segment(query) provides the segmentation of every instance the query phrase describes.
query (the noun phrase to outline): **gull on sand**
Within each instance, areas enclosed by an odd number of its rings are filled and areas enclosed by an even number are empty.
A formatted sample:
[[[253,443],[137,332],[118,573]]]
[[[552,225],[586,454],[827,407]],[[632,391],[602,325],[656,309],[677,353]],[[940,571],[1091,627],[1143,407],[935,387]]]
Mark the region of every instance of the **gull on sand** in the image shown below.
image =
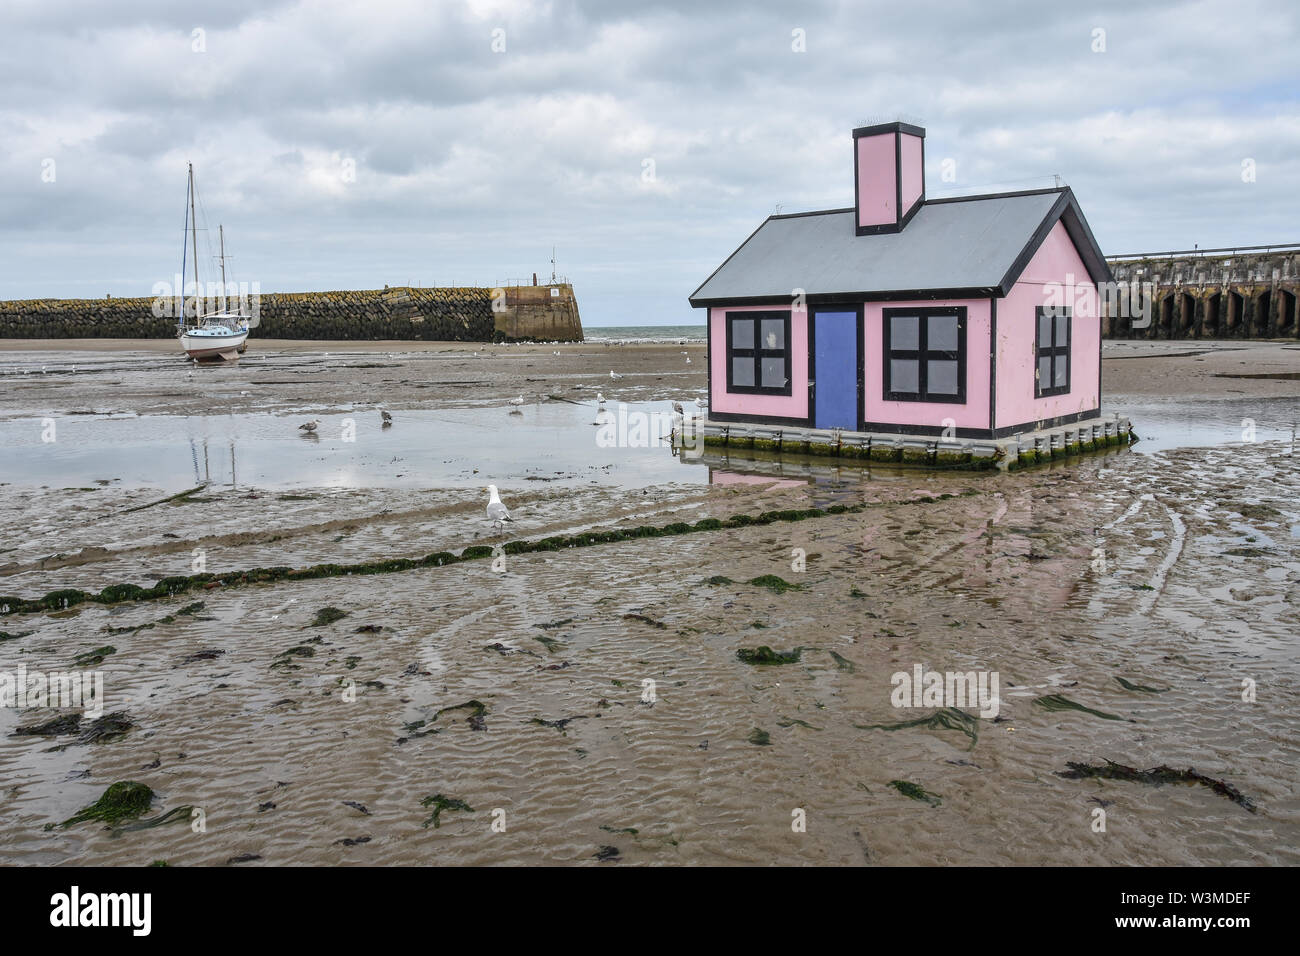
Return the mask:
[[[506,507],[500,499],[497,487],[490,484],[487,489],[490,495],[490,500],[486,507],[487,516],[498,526],[504,521],[513,521]]]

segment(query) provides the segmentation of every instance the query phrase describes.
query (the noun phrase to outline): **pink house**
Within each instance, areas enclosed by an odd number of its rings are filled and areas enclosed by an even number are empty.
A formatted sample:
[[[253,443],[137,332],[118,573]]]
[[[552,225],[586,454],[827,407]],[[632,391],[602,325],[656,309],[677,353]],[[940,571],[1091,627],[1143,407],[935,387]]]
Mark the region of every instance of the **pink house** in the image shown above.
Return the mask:
[[[1111,272],[1069,187],[930,200],[924,194],[924,129],[899,122],[853,130],[855,206],[848,208],[769,217],[689,298],[692,306],[708,310],[710,420],[905,435],[992,439],[1081,422],[1100,416],[1100,324],[1096,284],[1111,281]]]

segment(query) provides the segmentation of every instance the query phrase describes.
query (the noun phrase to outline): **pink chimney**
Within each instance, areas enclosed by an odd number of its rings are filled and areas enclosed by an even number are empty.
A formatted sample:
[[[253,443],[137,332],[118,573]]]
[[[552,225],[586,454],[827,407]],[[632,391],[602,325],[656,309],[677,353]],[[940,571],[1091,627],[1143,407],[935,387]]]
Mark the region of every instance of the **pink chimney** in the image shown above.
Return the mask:
[[[886,123],[853,130],[855,173],[856,234],[860,236],[901,231],[924,202],[924,128],[900,122]]]

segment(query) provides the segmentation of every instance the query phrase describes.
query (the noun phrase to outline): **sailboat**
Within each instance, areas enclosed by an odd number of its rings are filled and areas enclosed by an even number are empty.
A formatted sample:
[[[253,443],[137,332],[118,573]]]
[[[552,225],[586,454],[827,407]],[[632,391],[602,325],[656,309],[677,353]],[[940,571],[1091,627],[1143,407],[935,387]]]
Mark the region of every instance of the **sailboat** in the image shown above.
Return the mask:
[[[204,300],[198,274],[197,224],[195,210],[195,191],[193,165],[188,166],[188,200],[186,216],[193,248],[195,289],[194,306],[194,325],[188,323],[182,294],[182,309],[178,320],[177,335],[183,349],[188,357],[197,361],[232,361],[245,352],[250,328],[257,324],[250,316],[237,309],[232,311],[225,309],[226,276],[223,227],[219,226],[221,273],[221,302],[224,307],[217,311],[201,313]],[[183,254],[182,277],[185,271],[185,258]]]

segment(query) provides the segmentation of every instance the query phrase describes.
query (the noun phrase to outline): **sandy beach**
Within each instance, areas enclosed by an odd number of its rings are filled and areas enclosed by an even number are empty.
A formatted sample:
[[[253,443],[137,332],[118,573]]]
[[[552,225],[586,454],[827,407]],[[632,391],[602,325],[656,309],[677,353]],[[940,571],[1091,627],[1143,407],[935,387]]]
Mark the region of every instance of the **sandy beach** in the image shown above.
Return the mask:
[[[255,341],[238,364],[199,369],[181,362],[174,341],[0,341],[0,594],[15,600],[205,572],[368,563],[488,546],[494,555],[439,567],[205,587],[168,597],[0,616],[0,671],[101,671],[109,721],[21,734],[60,712],[0,707],[0,862],[7,864],[805,864],[1297,864],[1300,860],[1295,638],[1300,631],[1300,477],[1292,434],[1300,412],[1300,345],[1263,342],[1105,342],[1102,408],[1129,415],[1142,441],[1133,448],[1012,474],[947,473],[718,457],[680,460],[669,447],[598,448],[596,395],[649,416],[703,395],[707,369],[702,345],[496,345]],[[1002,683],[997,718],[967,718],[893,706],[891,677],[919,665],[938,671],[996,671]],[[186,809],[156,826],[116,831],[94,821],[59,826],[119,781],[139,781],[155,793],[147,819]],[[512,555],[506,542],[704,521],[688,532]],[[1107,767],[1193,771],[1208,782],[1096,776]],[[819,517],[710,527],[706,520],[817,508]],[[516,520],[500,529],[485,518],[486,484],[496,484]],[[779,663],[752,663],[757,649],[770,647]]]

